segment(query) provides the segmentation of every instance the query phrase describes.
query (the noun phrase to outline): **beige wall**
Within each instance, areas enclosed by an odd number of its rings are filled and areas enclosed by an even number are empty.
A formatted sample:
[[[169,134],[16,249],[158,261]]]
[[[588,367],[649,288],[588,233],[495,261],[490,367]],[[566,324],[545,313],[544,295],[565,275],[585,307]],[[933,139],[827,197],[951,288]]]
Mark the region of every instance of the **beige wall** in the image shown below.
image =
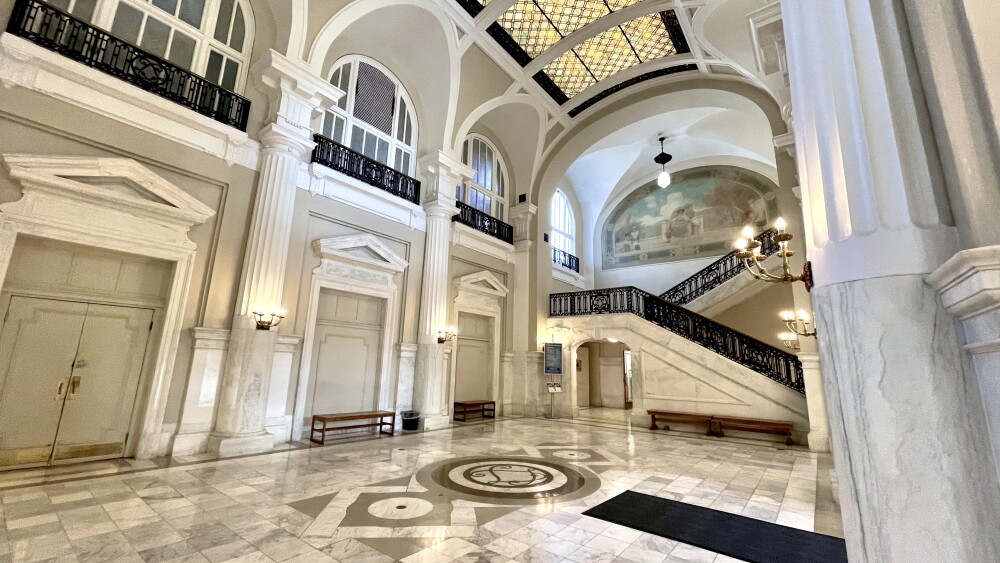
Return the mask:
[[[229,328],[236,290],[239,279],[256,173],[243,167],[228,165],[219,159],[167,141],[119,123],[20,89],[4,89],[0,101],[0,154],[18,153],[57,156],[121,157],[134,159],[216,211],[216,215],[190,231],[189,237],[197,246],[190,293],[185,309],[182,333],[172,378],[165,423],[177,421],[190,363],[192,342],[189,329],[196,326]],[[0,201],[19,200],[20,192],[4,170],[0,170]]]
[[[777,334],[788,330],[778,316],[780,311],[794,309],[791,287],[783,284],[772,284],[758,294],[711,317],[715,321],[783,350],[785,349]]]

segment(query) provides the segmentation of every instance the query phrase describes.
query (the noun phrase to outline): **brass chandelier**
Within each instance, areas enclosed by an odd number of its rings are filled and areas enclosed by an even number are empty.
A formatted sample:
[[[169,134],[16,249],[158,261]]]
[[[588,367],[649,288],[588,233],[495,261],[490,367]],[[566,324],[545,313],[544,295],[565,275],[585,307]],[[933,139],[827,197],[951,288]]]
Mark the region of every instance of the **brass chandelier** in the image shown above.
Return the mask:
[[[754,239],[754,229],[749,225],[744,227],[741,238],[737,239],[735,246],[737,250],[737,258],[743,260],[746,270],[756,279],[771,283],[792,283],[800,281],[805,284],[808,291],[812,289],[812,277],[811,264],[807,261],[801,274],[793,274],[788,260],[795,255],[795,251],[788,248],[788,243],[795,237],[786,231],[787,225],[785,220],[779,217],[775,222],[777,233],[774,238],[779,247],[777,254],[782,259],[782,272],[778,274],[769,272],[762,264],[768,257],[760,252],[762,243]]]
[[[801,349],[799,342],[799,337],[816,337],[817,331],[813,325],[811,315],[801,308],[797,313],[790,310],[786,311],[782,311],[779,315],[789,331],[778,335],[786,347],[795,350]]]

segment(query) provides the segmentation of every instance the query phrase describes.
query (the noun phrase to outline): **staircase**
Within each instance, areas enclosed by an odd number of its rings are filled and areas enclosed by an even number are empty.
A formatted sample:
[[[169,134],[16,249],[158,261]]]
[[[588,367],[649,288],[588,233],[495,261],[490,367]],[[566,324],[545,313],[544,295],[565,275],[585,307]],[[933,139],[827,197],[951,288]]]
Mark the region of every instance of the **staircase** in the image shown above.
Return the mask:
[[[741,275],[746,269],[744,262],[736,257],[738,252],[734,250],[681,282],[661,295],[660,298],[676,305],[681,305],[692,311],[703,313],[713,308],[720,310],[731,304],[731,300],[734,296],[747,297],[752,293],[752,286],[759,282],[748,275]],[[774,228],[755,236],[755,240],[761,243],[760,252],[767,257],[774,256],[780,248],[774,238],[777,232]],[[772,261],[764,261],[765,267],[770,266]],[[778,264],[777,259],[773,259],[774,266]]]
[[[623,287],[550,295],[550,329],[569,330],[564,342],[574,355],[577,346],[588,341],[616,338],[632,350],[635,407],[632,412],[634,423],[640,423],[649,408],[696,413],[791,421],[794,425],[793,436],[797,443],[804,443],[809,429],[802,364],[796,356],[727,327],[677,304],[634,287]],[[692,290],[683,297],[708,291],[708,284],[691,284]]]

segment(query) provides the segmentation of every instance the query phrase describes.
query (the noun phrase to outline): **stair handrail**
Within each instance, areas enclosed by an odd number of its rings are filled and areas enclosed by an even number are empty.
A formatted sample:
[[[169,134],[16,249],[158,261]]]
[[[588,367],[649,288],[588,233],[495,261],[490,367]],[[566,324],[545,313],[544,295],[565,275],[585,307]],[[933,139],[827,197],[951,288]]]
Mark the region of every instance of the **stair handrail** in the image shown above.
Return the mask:
[[[676,285],[662,294],[660,298],[677,305],[685,305],[691,302],[736,277],[746,269],[744,261],[737,257],[738,251],[734,250]],[[778,231],[772,227],[753,238],[761,243],[760,252],[765,256],[770,256],[776,253],[780,248],[774,238]]]
[[[635,287],[623,287],[554,294],[550,294],[550,316],[557,317],[625,313],[634,314],[773,380],[797,392],[805,394],[804,382],[801,361],[794,355]]]

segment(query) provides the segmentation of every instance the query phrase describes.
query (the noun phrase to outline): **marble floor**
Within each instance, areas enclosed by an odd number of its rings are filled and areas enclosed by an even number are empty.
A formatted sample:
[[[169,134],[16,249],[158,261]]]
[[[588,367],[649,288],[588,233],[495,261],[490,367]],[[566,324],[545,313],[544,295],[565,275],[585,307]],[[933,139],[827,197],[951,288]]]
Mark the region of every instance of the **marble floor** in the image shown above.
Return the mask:
[[[0,474],[0,561],[267,562],[510,562],[727,562],[735,559],[581,515],[589,508],[628,489],[808,530],[840,536],[838,508],[831,494],[829,455],[755,441],[736,441],[630,427],[623,411],[587,409],[575,420],[503,419],[430,432],[312,447],[296,444],[280,452],[220,460],[195,459],[145,462],[118,462]]]

